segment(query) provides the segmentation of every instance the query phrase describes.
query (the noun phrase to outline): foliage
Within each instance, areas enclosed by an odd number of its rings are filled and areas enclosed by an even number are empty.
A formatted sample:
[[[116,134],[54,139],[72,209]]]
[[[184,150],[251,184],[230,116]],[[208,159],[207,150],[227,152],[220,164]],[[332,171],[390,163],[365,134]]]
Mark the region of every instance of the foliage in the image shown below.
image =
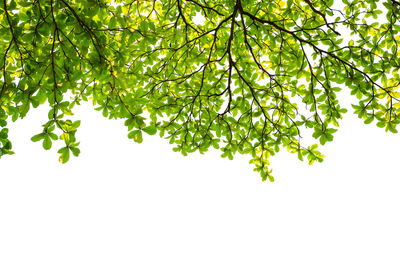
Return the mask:
[[[90,0],[85,1],[49,0],[0,0],[0,106],[0,155],[13,153],[6,126],[7,121],[25,117],[29,110],[47,102],[50,106],[48,120],[43,126],[43,131],[32,137],[32,141],[42,141],[44,149],[51,149],[53,141],[60,139],[64,146],[59,150],[61,163],[67,162],[71,153],[76,156],[80,153],[75,135],[80,122],[68,120],[75,105],[90,100],[105,117],[123,119],[129,131],[128,137],[139,143],[143,141],[143,132],[152,135],[158,133],[175,145],[174,150],[186,155],[193,151],[205,152],[211,147],[222,150],[222,156],[231,159],[236,152],[252,154],[251,161],[264,180],[273,179],[268,168],[269,158],[283,147],[312,163],[324,159],[315,144],[303,145],[301,134],[307,134],[307,128],[321,144],[331,141],[345,110],[339,104],[336,93],[346,89],[359,100],[353,106],[356,114],[367,123],[376,122],[378,126],[394,133],[400,121],[399,87],[400,45],[400,3],[396,1],[346,0],[334,7],[333,0],[284,0],[267,1],[245,0],[128,0]]]

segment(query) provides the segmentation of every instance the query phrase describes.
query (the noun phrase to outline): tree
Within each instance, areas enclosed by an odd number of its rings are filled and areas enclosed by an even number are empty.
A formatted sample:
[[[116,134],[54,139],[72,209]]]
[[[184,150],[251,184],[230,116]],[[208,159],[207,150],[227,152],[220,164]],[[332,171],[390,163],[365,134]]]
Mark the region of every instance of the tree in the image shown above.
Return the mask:
[[[268,159],[283,147],[312,163],[324,160],[316,144],[303,144],[302,135],[308,132],[322,144],[332,140],[345,109],[340,106],[335,93],[347,89],[359,99],[353,106],[355,113],[368,124],[375,120],[378,127],[396,133],[396,125],[400,123],[400,78],[398,73],[400,66],[400,3],[393,0],[378,2],[374,0],[343,0],[342,6],[333,6],[334,0],[289,0],[285,1],[227,0],[212,1],[200,0],[98,0],[78,1],[56,0],[0,0],[0,67],[1,71],[0,92],[0,155],[13,154],[6,126],[9,118],[14,121],[25,116],[29,110],[47,102],[50,106],[47,123],[43,124],[43,131],[33,136],[32,141],[42,141],[44,149],[50,149],[53,141],[61,139],[64,145],[58,152],[62,163],[68,162],[71,153],[78,157],[79,149],[75,135],[80,122],[67,119],[76,104],[90,100],[105,117],[124,120],[128,130],[128,137],[139,143],[143,140],[143,132],[152,135],[157,133],[176,146],[172,149],[185,155],[193,151],[205,152],[211,147],[222,150],[222,156],[231,159],[236,152],[252,154],[251,161],[264,180],[274,180],[268,167]]]

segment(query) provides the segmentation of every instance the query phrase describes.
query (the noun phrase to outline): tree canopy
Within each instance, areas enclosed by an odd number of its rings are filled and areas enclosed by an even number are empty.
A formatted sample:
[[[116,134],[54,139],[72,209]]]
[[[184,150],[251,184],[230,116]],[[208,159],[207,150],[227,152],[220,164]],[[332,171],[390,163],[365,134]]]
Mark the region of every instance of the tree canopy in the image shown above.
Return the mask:
[[[231,159],[236,152],[251,154],[251,161],[264,180],[273,180],[269,166],[269,157],[284,148],[311,163],[324,160],[316,144],[304,144],[303,135],[311,135],[322,145],[331,140],[346,109],[342,108],[335,94],[343,90],[354,96],[354,112],[367,123],[375,122],[377,126],[394,133],[400,121],[400,78],[398,73],[400,66],[400,5],[399,1],[347,0],[334,4],[333,0],[275,0],[270,1],[248,0],[102,0],[0,0],[0,156],[13,153],[6,123],[25,117],[30,110],[47,102],[49,106],[48,118],[41,133],[33,133],[32,141],[41,141],[45,149],[51,149],[53,141],[60,140],[62,146],[58,151],[62,163],[68,162],[71,153],[77,157],[80,152],[75,134],[81,122],[69,119],[74,107],[84,101],[91,101],[97,110],[110,119],[123,119],[128,131],[128,137],[139,143],[143,141],[143,133],[164,137],[183,155],[196,151],[203,153],[212,147],[222,151],[222,156]]]

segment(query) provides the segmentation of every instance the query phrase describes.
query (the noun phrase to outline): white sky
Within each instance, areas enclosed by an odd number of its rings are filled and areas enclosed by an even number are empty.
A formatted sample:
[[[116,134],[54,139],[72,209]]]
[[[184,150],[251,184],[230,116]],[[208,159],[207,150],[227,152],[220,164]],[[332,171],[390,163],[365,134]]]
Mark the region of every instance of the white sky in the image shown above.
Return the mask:
[[[327,157],[323,163],[311,165],[298,161],[296,156],[283,151],[271,159],[276,181],[263,183],[246,156],[237,155],[233,161],[221,158],[219,152],[211,151],[204,155],[196,153],[185,157],[172,151],[172,145],[157,136],[145,136],[143,144],[137,144],[127,138],[127,132],[122,121],[109,121],[87,106],[75,110],[77,117],[83,121],[76,135],[81,142],[81,155],[65,165],[59,164],[57,151],[61,144],[55,143],[51,152],[44,151],[40,144],[29,141],[32,135],[41,131],[40,125],[46,122],[47,110],[43,107],[30,112],[27,118],[10,125],[10,135],[16,154],[0,159],[0,267],[38,266],[43,267],[138,266],[142,267],[169,266],[180,267],[305,266],[309,267],[366,266],[400,267],[400,185],[399,162],[400,140],[398,135],[387,133],[373,125],[364,125],[349,109],[334,140],[321,148]]]

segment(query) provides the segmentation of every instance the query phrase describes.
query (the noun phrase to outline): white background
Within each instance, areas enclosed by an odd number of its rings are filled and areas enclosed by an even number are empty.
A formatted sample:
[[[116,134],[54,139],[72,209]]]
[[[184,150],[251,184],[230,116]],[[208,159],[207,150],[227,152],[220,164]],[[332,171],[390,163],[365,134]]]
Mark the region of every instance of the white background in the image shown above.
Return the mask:
[[[261,182],[260,176],[252,171],[248,156],[237,155],[233,161],[221,158],[219,152],[211,151],[204,155],[196,153],[185,157],[173,152],[167,141],[155,136],[145,136],[143,144],[137,144],[127,138],[127,132],[122,121],[110,121],[88,106],[76,109],[76,116],[83,121],[77,133],[82,154],[77,158],[72,157],[69,163],[61,166],[56,152],[61,145],[56,142],[50,152],[44,151],[40,143],[31,143],[31,136],[41,131],[40,125],[46,122],[47,114],[46,107],[30,112],[27,118],[10,125],[10,135],[16,155],[3,157],[0,161],[0,267],[76,267],[129,266],[148,267],[171,266],[175,267],[304,266],[311,267],[400,266],[400,185],[399,162],[400,142],[399,135],[387,133],[373,125],[365,125],[350,112],[345,117],[333,141],[321,149],[327,156],[323,163],[311,165],[298,161],[296,156],[283,151],[271,159],[275,183]]]
[[[172,266],[176,267],[199,266],[319,266],[400,266],[400,260],[400,186],[399,163],[400,140],[398,135],[387,133],[373,125],[365,125],[349,112],[343,120],[333,142],[326,145],[322,150],[327,156],[324,162],[310,166],[305,162],[298,161],[296,156],[283,151],[271,159],[276,179],[275,183],[263,182],[248,163],[249,157],[239,155],[232,161],[219,157],[220,152],[212,151],[204,155],[196,153],[185,157],[172,151],[172,146],[157,136],[146,135],[142,144],[137,144],[126,137],[127,131],[122,121],[108,120],[89,106],[77,108],[76,115],[83,121],[78,133],[82,152],[79,158],[72,157],[69,163],[60,165],[56,151],[62,145],[55,143],[51,151],[44,151],[40,143],[30,142],[30,136],[41,131],[40,125],[46,122],[46,108],[31,111],[28,117],[9,126],[16,154],[0,159],[0,267],[35,266],[47,267],[62,266],[86,267],[93,266]]]

